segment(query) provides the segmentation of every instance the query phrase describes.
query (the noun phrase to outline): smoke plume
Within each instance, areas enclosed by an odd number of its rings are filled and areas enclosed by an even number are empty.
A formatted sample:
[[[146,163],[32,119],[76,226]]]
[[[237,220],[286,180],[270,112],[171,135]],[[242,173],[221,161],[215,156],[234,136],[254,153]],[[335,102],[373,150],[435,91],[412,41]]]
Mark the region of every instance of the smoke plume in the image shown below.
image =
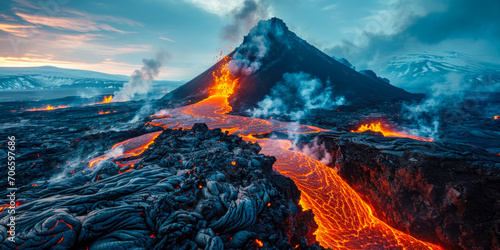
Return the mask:
[[[130,81],[124,84],[124,86],[114,93],[113,100],[128,101],[133,99],[138,94],[144,94],[148,92],[154,81],[158,75],[161,67],[164,63],[166,59],[166,53],[162,51],[156,55],[156,58],[152,59],[143,59],[143,64],[142,68],[134,71],[130,78]]]
[[[222,39],[233,42],[238,42],[241,37],[249,31],[259,20],[266,19],[270,16],[269,12],[269,8],[266,4],[261,1],[255,0],[245,0],[242,7],[238,9],[234,9],[230,14],[232,21],[232,23],[224,27],[221,35]]]

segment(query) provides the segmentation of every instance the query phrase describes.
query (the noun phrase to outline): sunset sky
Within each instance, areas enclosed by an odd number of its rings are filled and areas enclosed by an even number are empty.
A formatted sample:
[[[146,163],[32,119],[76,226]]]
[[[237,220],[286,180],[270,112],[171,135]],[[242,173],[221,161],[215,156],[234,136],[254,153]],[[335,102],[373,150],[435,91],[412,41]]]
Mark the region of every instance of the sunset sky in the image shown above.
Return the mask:
[[[364,56],[368,50],[373,52],[373,45],[385,40],[387,49],[376,47],[378,57],[401,50],[453,50],[478,56],[486,61],[498,61],[500,40],[499,19],[500,3],[496,0],[474,1],[470,7],[466,0],[416,1],[394,0],[389,1],[301,0],[237,0],[233,1],[195,0],[176,1],[172,0],[149,0],[137,1],[131,0],[89,1],[65,0],[2,0],[0,4],[0,67],[12,67],[49,65],[66,68],[85,69],[115,74],[130,75],[134,69],[140,67],[142,58],[152,58],[160,51],[166,51],[168,60],[160,75],[160,79],[177,80],[188,80],[203,71],[215,62],[215,57],[223,50],[227,52],[227,46],[237,47],[241,42],[243,36],[259,20],[275,16],[283,19],[290,29],[304,39],[331,55],[344,56],[356,63],[369,65],[377,58]]]

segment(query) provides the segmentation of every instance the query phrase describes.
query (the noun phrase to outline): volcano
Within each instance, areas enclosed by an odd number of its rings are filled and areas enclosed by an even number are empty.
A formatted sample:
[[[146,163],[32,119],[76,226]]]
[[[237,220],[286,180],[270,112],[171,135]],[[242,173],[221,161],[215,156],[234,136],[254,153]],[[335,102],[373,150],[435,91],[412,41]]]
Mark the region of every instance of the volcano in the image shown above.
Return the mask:
[[[420,98],[421,95],[413,94],[379,79],[370,78],[342,64],[299,37],[289,29],[281,19],[273,18],[258,23],[243,39],[243,43],[228,55],[232,60],[229,67],[232,74],[239,78],[238,85],[234,93],[230,98],[229,102],[235,111],[241,111],[253,107],[271,93],[272,89],[283,79],[284,74],[297,73],[305,73],[318,79],[321,83],[323,89],[331,88],[333,94],[332,99],[336,96],[343,96],[350,105],[363,105],[383,101],[389,101],[397,99],[411,99]],[[209,96],[209,89],[212,82],[214,72],[225,62],[222,60],[182,86],[164,96],[161,102],[181,102],[189,100],[202,100]]]

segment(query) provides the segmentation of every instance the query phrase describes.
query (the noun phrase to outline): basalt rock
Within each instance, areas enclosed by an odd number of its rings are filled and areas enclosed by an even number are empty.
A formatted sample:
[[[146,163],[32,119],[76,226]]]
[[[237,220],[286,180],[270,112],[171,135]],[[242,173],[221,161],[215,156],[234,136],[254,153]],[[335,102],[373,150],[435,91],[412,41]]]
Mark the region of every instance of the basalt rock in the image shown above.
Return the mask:
[[[317,228],[311,211],[303,211],[298,202],[300,194],[293,181],[273,171],[274,158],[260,154],[259,144],[246,143],[239,137],[225,133],[219,129],[209,130],[205,124],[195,124],[191,130],[164,130],[140,157],[136,164],[120,167],[110,160],[103,161],[91,171],[86,164],[76,167],[76,173],[48,179],[39,179],[36,186],[22,186],[18,199],[24,202],[16,209],[16,242],[7,241],[9,234],[6,225],[10,216],[6,213],[0,214],[0,244],[2,249],[125,249],[248,249],[260,247],[272,249],[321,249],[314,239],[313,233]]]
[[[386,138],[367,134],[352,134],[329,132],[319,136],[320,144],[324,144],[333,157],[332,167],[336,169],[341,177],[360,194],[362,198],[372,206],[377,216],[393,227],[413,235],[419,239],[430,241],[451,249],[500,249],[500,158],[480,149],[472,149],[466,145],[435,142],[431,143],[405,139]]]

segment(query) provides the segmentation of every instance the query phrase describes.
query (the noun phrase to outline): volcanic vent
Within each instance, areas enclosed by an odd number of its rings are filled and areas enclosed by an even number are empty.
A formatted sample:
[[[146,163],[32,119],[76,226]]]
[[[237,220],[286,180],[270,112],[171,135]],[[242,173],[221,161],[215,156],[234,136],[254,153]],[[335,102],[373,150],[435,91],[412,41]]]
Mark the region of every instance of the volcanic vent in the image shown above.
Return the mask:
[[[411,99],[419,96],[393,86],[386,82],[368,77],[338,62],[311,45],[291,31],[281,19],[273,18],[265,21],[261,21],[245,36],[241,45],[228,55],[232,59],[228,67],[234,76],[238,77],[239,81],[234,92],[229,101],[234,110],[243,110],[254,106],[270,94],[273,87],[283,79],[283,75],[287,73],[304,73],[317,77],[321,82],[324,88],[331,88],[336,96],[344,96],[349,104],[365,104],[380,101],[389,101],[395,99]],[[209,95],[209,90],[212,83],[213,74],[227,61],[222,60],[184,85],[166,95],[162,100],[163,105],[169,102],[206,99]]]

